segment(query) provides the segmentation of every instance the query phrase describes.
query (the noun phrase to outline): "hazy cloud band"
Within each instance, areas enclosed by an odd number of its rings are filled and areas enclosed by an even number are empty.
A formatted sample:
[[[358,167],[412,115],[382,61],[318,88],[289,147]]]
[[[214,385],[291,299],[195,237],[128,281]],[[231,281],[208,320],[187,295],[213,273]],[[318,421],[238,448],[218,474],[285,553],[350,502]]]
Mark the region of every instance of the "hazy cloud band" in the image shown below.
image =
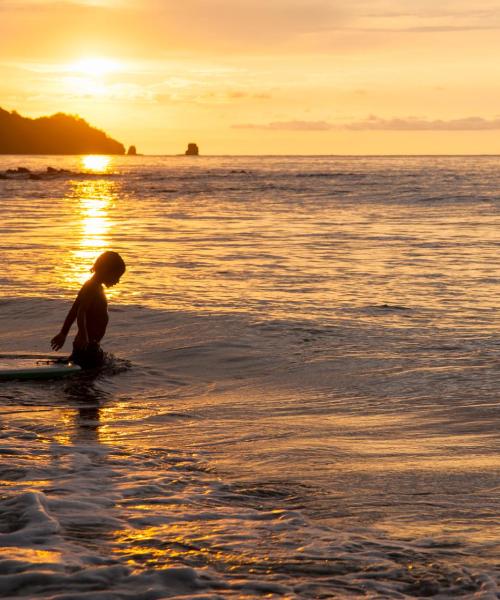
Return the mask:
[[[438,119],[434,120],[415,118],[399,118],[387,119],[371,116],[365,120],[343,124],[333,124],[326,121],[302,121],[298,120],[273,122],[260,124],[238,124],[231,126],[236,129],[249,129],[279,131],[321,131],[336,130],[369,131],[379,130],[384,131],[471,131],[500,130],[500,118],[492,119],[485,119],[481,117],[469,117],[457,119],[445,120]]]

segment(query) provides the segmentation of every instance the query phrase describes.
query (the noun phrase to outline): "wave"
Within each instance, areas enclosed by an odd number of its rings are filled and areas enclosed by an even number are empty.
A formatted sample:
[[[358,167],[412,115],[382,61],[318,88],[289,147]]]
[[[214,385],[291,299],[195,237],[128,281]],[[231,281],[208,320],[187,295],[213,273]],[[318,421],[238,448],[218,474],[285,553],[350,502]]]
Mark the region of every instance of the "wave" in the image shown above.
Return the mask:
[[[282,505],[290,502],[290,490],[275,483],[260,489],[227,482],[205,468],[203,458],[165,446],[139,449],[133,441],[133,429],[119,442],[120,435],[126,431],[126,415],[121,416],[119,425],[109,423],[118,436],[115,440],[89,436],[95,423],[88,407],[82,407],[69,439],[64,442],[64,422],[38,415],[29,422],[11,414],[2,435],[3,449],[12,448],[10,471],[1,473],[11,488],[0,502],[0,585],[5,597],[31,597],[42,595],[57,599],[111,598],[116,599],[169,597],[174,599],[237,598],[268,594],[306,600],[315,597],[379,597],[383,595],[405,598],[426,595],[493,597],[499,590],[493,576],[476,567],[465,567],[455,560],[453,552],[461,550],[461,542],[448,537],[398,541],[368,528],[339,529],[312,521],[299,509],[290,510]],[[297,489],[292,499],[297,504],[308,489]],[[14,475],[14,469],[23,470],[24,478]]]

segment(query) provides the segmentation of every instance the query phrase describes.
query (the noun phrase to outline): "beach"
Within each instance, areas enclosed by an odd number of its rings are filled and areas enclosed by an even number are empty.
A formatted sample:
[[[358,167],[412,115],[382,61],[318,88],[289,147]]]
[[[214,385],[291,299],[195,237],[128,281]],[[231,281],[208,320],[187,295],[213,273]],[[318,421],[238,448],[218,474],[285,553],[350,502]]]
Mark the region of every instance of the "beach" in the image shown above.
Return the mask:
[[[40,178],[16,174],[0,180],[1,222],[0,355],[52,354],[49,345],[98,253],[111,249],[123,255],[128,268],[119,285],[109,290],[110,323],[103,347],[112,357],[98,376],[79,375],[64,381],[0,382],[1,417],[0,582],[3,597],[69,600],[173,599],[458,598],[495,599],[499,597],[499,439],[498,429],[500,245],[500,157],[125,157],[103,158],[2,156],[0,171],[24,166]]]

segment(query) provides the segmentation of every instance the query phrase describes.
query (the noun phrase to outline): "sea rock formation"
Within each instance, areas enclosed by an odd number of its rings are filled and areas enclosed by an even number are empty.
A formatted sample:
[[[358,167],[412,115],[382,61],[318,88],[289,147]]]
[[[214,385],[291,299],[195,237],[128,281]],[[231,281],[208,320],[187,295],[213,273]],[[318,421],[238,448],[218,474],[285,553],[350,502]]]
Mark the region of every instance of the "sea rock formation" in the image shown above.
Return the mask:
[[[60,113],[47,117],[32,119],[23,117],[16,112],[9,112],[0,108],[0,154],[125,154],[125,147],[121,143],[109,137],[102,131],[92,127],[84,120],[79,117]]]
[[[132,156],[136,156],[137,154],[136,146],[134,145],[130,145],[127,151],[127,155]]]
[[[198,156],[199,154],[199,149],[196,143],[189,143],[188,146],[187,151],[186,149],[185,155],[192,156]]]

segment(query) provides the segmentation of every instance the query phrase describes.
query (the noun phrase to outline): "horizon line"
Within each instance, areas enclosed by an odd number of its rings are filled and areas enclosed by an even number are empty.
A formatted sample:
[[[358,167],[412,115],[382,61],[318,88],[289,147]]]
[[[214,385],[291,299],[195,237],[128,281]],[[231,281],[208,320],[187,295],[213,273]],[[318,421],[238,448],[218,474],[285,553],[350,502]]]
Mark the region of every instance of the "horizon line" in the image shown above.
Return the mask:
[[[45,156],[50,157],[89,156],[94,155],[98,156],[125,157],[128,159],[147,157],[164,157],[187,158],[197,159],[201,158],[234,157],[337,157],[341,158],[364,157],[500,157],[500,151],[497,153],[479,153],[469,154],[458,153],[454,154],[448,153],[401,153],[379,154],[372,153],[368,154],[338,154],[334,153],[328,154],[284,154],[280,153],[272,154],[202,154],[195,156],[186,155],[184,154],[142,153],[135,155],[119,154],[97,153],[47,154],[24,154],[0,153],[0,157],[19,157],[23,156],[28,157],[40,157]]]

